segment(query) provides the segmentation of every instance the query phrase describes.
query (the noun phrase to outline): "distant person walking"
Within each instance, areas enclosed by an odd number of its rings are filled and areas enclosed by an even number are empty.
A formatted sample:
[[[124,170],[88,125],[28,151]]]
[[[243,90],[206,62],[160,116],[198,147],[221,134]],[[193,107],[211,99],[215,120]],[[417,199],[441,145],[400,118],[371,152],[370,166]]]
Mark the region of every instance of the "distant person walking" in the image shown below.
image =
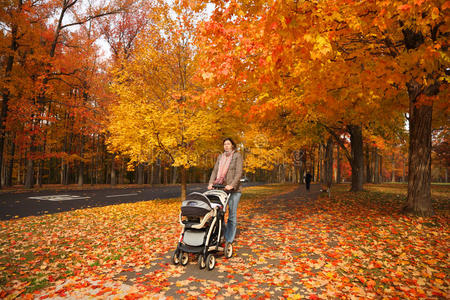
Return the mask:
[[[310,184],[312,180],[312,176],[308,171],[307,174],[305,176],[306,190],[309,191],[310,189]]]

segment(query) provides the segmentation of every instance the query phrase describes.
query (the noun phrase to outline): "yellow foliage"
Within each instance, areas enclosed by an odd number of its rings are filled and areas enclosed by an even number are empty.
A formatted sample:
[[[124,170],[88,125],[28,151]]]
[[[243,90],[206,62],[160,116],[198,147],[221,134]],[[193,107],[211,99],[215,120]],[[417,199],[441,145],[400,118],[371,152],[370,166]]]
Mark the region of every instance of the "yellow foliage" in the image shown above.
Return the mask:
[[[194,29],[192,22],[192,15],[188,15],[181,24],[167,17],[159,26],[158,30],[150,29],[140,36],[138,45],[133,54],[131,59],[122,61],[116,69],[112,70],[114,80],[111,86],[112,91],[117,95],[116,104],[110,107],[108,125],[110,135],[108,139],[109,149],[130,157],[131,162],[151,162],[159,156],[163,155],[169,158],[173,166],[180,166],[189,167],[197,165],[201,156],[211,150],[212,145],[216,140],[218,133],[225,123],[220,117],[220,107],[211,105],[203,105],[198,88],[191,82],[197,66],[193,51],[192,40],[188,38]]]

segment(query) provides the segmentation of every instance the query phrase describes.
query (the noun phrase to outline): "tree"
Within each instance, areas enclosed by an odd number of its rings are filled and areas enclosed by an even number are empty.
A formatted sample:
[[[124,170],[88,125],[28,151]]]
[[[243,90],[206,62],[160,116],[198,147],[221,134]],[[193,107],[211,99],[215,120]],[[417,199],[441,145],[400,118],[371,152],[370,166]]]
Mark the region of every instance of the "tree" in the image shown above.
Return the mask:
[[[139,35],[139,41],[129,58],[120,62],[119,67],[113,70],[114,81],[111,87],[118,97],[117,103],[111,106],[108,127],[110,134],[108,141],[110,150],[119,152],[130,157],[130,163],[151,162],[158,156],[166,156],[173,167],[181,167],[182,183],[182,199],[186,194],[186,169],[198,164],[202,155],[209,152],[211,145],[228,125],[234,123],[222,117],[220,102],[214,105],[203,103],[200,87],[194,84],[193,77],[197,70],[197,63],[195,59],[195,49],[192,44],[195,27],[195,12],[176,3],[173,7],[177,16],[173,20],[168,12],[170,7],[163,8],[162,15],[164,16],[156,26],[151,26]]]
[[[235,90],[243,85],[262,96],[253,98],[260,108],[273,106],[274,101],[285,107],[292,107],[295,102],[298,108],[310,110],[308,116],[320,121],[330,128],[340,124],[350,130],[351,134],[355,139],[353,154],[359,156],[351,163],[353,172],[352,189],[357,191],[362,188],[362,138],[362,128],[377,118],[387,120],[394,113],[409,111],[410,135],[410,155],[408,199],[408,206],[417,214],[431,214],[430,186],[429,181],[431,138],[432,103],[448,111],[445,100],[447,82],[444,78],[445,40],[448,31],[443,17],[450,6],[442,1],[410,1],[406,3],[394,1],[337,2],[333,1],[301,2],[274,1],[270,2],[244,1],[227,4],[219,3],[211,19],[203,28],[204,43],[213,46],[206,47],[209,73],[214,73],[218,84]]]

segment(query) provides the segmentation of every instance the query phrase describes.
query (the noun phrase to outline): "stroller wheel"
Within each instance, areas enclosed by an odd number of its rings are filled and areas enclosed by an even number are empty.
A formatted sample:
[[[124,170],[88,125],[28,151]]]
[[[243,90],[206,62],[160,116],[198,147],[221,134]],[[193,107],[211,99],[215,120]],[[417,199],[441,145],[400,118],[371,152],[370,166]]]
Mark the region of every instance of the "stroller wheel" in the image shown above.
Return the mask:
[[[224,253],[226,258],[231,258],[233,254],[233,247],[232,243],[228,243],[228,241],[225,245],[225,248]]]
[[[180,256],[181,264],[181,265],[186,266],[188,264],[189,260],[189,256],[187,252],[182,252]]]
[[[207,257],[206,263],[208,268],[208,270],[213,270],[215,266],[216,260],[215,261],[215,256],[213,254],[209,254]]]
[[[203,254],[200,254],[198,258],[198,265],[200,269],[204,269],[206,267],[206,263],[205,258]]]
[[[180,261],[179,252],[178,250],[175,250],[172,256],[172,262],[174,265],[178,265]]]

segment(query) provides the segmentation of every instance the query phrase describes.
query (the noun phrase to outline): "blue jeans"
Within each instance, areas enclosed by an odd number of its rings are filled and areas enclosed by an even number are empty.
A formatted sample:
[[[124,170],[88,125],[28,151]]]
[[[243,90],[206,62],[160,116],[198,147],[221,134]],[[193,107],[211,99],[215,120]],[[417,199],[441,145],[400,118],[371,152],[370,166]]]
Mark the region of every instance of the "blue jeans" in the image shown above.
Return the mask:
[[[237,209],[241,194],[240,192],[233,192],[235,193],[231,193],[228,203],[228,211],[229,213],[227,223],[225,229],[225,238],[226,242],[232,243],[234,240],[236,232],[237,222]]]

